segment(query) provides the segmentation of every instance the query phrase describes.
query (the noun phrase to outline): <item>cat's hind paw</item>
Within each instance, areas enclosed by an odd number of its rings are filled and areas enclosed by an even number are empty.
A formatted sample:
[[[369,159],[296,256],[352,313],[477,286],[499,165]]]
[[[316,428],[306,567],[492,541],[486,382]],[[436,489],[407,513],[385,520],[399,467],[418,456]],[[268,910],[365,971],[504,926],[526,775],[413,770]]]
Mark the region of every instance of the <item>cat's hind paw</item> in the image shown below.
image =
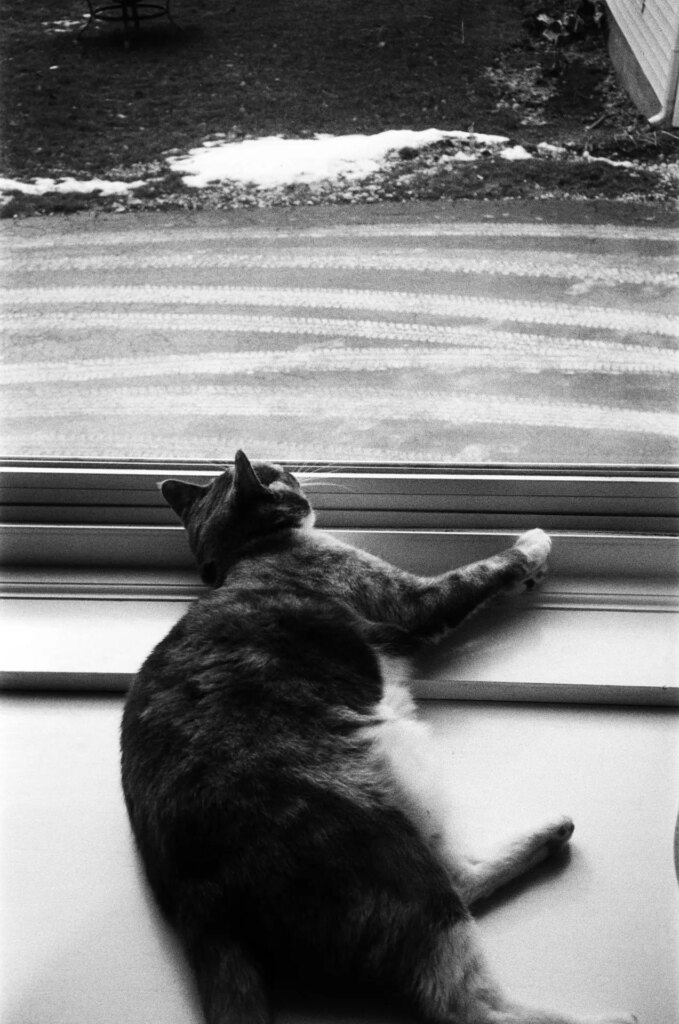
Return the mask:
[[[549,853],[555,852],[562,848],[572,837],[574,830],[574,824],[571,818],[566,816],[562,816],[544,827],[542,831],[544,835],[545,844]]]

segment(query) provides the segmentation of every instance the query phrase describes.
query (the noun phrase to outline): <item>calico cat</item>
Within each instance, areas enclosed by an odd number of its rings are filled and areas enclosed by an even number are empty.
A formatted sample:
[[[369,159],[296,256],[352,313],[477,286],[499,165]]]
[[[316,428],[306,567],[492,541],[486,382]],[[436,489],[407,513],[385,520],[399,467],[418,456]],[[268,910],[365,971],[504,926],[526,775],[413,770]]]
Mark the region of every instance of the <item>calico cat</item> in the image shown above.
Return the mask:
[[[405,767],[398,749],[427,745],[426,729],[396,668],[418,644],[452,627],[497,593],[529,585],[544,574],[551,541],[540,529],[524,533],[510,549],[481,562],[431,578],[413,576],[314,528],[314,513],[297,480],[280,465],[250,461],[238,451],[234,465],[206,487],[170,480],[161,485],[163,496],[183,522],[202,577],[214,590],[192,607],[148,657],[129,692],[122,720],[122,779],[128,813],[151,888],[187,952],[208,1024],[264,1024],[271,1020],[270,991],[277,979],[360,983],[409,1005],[419,1020],[454,1024],[577,1024],[574,1017],[524,1008],[505,997],[489,974],[478,946],[469,907],[568,842],[574,827],[564,816],[517,840],[491,861],[466,859],[455,851],[433,809],[428,777]],[[597,1019],[622,1024],[636,1018],[621,1015]]]

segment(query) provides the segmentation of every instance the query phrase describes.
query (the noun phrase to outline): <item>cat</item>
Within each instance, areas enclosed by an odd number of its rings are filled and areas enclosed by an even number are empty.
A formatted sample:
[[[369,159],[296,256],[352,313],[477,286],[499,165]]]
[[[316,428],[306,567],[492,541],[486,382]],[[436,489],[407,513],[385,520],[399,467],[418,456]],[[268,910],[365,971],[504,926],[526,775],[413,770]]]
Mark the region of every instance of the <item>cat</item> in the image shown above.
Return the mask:
[[[582,1024],[580,1018],[522,1007],[505,996],[486,968],[469,907],[566,844],[574,830],[570,819],[561,816],[509,845],[490,860],[469,859],[455,850],[429,801],[429,781],[402,751],[427,747],[427,733],[404,681],[409,655],[422,643],[452,628],[497,594],[529,586],[544,575],[551,542],[539,528],[522,534],[511,548],[486,560],[430,578],[409,574],[314,527],[314,510],[296,478],[280,465],[251,461],[239,450],[234,463],[206,487],[170,479],[161,485],[162,495],[183,523],[202,578],[214,590],[194,603],[145,661],[127,696],[121,727],[122,783],[131,825],[154,897],[184,944],[207,1024],[265,1024],[272,1020],[271,991],[281,977],[305,986],[322,978],[329,986],[355,982],[408,1006],[418,1020],[449,1024]],[[630,1024],[634,1015],[614,1015],[596,1020]]]

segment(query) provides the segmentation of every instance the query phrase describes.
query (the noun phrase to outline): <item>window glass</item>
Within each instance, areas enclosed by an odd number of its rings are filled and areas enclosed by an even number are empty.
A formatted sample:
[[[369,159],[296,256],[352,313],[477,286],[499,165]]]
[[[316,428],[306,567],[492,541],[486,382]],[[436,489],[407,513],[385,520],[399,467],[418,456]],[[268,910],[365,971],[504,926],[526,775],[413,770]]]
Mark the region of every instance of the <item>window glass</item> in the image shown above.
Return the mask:
[[[515,221],[495,209],[470,221],[457,220],[452,207],[369,212],[310,211],[308,215],[199,219],[189,230],[181,219],[116,222],[115,218],[73,226],[34,220],[3,231],[4,289],[1,425],[4,454],[13,457],[224,460],[240,446],[253,456],[306,462],[388,462],[608,464],[656,465],[677,463],[678,275],[676,231],[650,224]]]

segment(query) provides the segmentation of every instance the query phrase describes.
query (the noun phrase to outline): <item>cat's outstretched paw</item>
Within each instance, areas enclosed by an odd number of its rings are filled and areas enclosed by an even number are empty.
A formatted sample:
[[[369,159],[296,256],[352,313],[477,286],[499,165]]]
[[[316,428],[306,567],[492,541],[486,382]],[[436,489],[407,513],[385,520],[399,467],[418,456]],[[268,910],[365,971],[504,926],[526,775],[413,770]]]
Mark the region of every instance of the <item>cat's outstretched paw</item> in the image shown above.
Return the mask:
[[[531,589],[547,575],[547,561],[551,550],[552,542],[548,535],[541,529],[535,528],[520,535],[513,547],[519,550],[524,557],[525,565],[525,573],[518,583],[522,588]]]

